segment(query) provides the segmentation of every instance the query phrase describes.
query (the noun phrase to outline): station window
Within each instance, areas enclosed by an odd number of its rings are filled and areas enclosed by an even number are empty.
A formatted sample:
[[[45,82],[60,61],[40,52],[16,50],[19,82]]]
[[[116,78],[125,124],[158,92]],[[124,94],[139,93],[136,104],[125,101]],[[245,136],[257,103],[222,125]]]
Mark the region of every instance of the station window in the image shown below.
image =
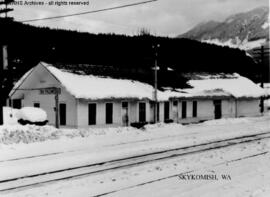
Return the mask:
[[[40,108],[40,103],[36,102],[35,102],[33,106],[37,108]]]
[[[60,125],[66,125],[66,104],[64,103],[60,103],[59,109],[60,111]]]
[[[187,117],[187,102],[186,101],[182,101],[182,117],[183,119]]]
[[[113,122],[113,103],[106,103],[106,124],[112,124]]]
[[[193,101],[193,117],[197,117],[197,101]]]
[[[96,105],[95,103],[92,103],[88,104],[88,124],[91,125],[95,125],[96,123]]]
[[[146,122],[146,104],[144,103],[139,103],[139,122]]]

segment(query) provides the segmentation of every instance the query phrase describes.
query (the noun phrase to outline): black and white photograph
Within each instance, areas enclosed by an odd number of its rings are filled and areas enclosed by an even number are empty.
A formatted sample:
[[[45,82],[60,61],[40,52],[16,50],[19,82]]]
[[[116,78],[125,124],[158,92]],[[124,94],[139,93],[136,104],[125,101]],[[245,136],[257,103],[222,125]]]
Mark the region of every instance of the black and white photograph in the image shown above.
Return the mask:
[[[0,197],[270,197],[270,113],[269,0],[0,0]]]

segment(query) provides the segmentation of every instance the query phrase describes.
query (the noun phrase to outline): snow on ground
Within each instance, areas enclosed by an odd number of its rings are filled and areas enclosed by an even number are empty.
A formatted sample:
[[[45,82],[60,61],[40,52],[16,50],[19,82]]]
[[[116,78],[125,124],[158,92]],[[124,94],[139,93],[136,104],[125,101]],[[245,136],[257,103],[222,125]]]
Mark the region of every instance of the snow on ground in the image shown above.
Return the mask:
[[[183,197],[198,197],[196,196],[205,197],[234,197],[238,196],[253,197],[266,197],[270,196],[270,168],[269,164],[270,160],[270,153],[256,157],[230,163],[225,161],[225,162],[213,165],[211,160],[212,165],[208,166],[203,165],[199,158],[196,159],[202,166],[201,169],[196,170],[189,173],[185,173],[178,176],[144,185],[139,187],[135,187],[117,192],[107,196],[115,196],[120,197],[128,196],[132,197],[147,196],[163,197],[167,196],[174,197],[172,196]],[[206,175],[212,175],[216,176],[217,180],[188,180],[187,176],[183,179],[183,175],[195,176]],[[206,154],[203,159],[205,161],[207,157]],[[215,158],[217,154],[212,157]],[[227,179],[224,178],[226,175]]]
[[[10,193],[1,193],[1,196],[8,197],[12,196],[22,197],[37,196],[41,197],[46,196],[62,197],[84,196],[88,197],[109,192],[117,191],[107,196],[128,196],[132,197],[139,196],[167,196],[253,196],[270,196],[270,153],[270,139],[260,141],[247,144],[242,144],[231,147],[213,150],[197,154],[186,155],[178,158],[164,160],[112,171],[59,182],[52,184],[45,184],[41,186]],[[216,175],[219,180],[184,180],[180,179],[179,175],[187,175]],[[230,179],[222,179],[222,175],[229,175]],[[247,158],[258,153],[261,156]],[[246,158],[241,160],[236,160],[240,158]]]
[[[148,126],[141,130],[128,127],[78,130],[74,129],[57,129],[47,126],[43,127],[31,126],[13,126],[15,127],[6,126],[0,127],[1,134],[0,153],[1,157],[0,162],[0,180],[44,172],[52,171],[82,165],[87,165],[100,162],[143,154],[180,147],[182,147],[245,135],[270,131],[270,117],[260,117],[256,118],[247,118],[222,120],[199,124],[184,126],[180,124],[160,124]]]
[[[206,125],[219,125],[234,124],[249,123],[250,121],[248,119],[244,118],[224,118],[226,119],[211,120],[207,121],[201,124]]]
[[[262,26],[263,29],[265,29],[269,28],[269,18],[268,21],[265,22]]]

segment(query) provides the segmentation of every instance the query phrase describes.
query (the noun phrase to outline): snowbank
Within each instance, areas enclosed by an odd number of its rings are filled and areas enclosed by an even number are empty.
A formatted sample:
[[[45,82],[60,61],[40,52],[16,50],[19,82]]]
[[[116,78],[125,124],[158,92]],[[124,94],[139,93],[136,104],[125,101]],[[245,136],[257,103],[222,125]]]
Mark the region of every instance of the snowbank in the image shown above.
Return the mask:
[[[201,124],[205,125],[209,125],[207,126],[214,125],[218,125],[233,124],[245,123],[249,123],[250,121],[246,118],[225,118],[223,119],[212,120],[206,121],[205,122]]]
[[[33,122],[42,122],[47,120],[47,116],[46,112],[42,109],[41,108],[29,107],[24,107],[17,111],[17,113],[16,116],[18,120],[22,119],[23,120],[27,120]]]
[[[162,123],[158,123],[156,124],[148,124],[144,126],[144,129],[148,130],[152,130],[160,128],[165,128],[169,130],[171,128],[176,129],[180,129],[184,128],[184,126],[180,124],[176,123],[168,123],[170,124]]]
[[[58,130],[53,127],[49,126],[43,126],[43,127],[32,125],[28,125],[24,126],[20,125],[3,125],[5,126],[0,126],[0,144],[11,144],[24,143],[26,144],[35,142],[39,142],[53,139],[57,139],[60,138],[61,134]]]
[[[0,144],[11,144],[24,143],[28,144],[29,143],[40,142],[48,140],[54,140],[62,138],[70,138],[80,137],[82,138],[94,136],[114,136],[127,133],[132,134],[138,134],[144,131],[130,127],[106,128],[99,128],[77,129],[57,129],[52,126],[47,126],[25,125],[5,125],[0,127]]]
[[[70,139],[80,137],[78,138],[99,137],[108,137],[127,136],[125,135],[133,136],[137,136],[143,134],[149,133],[149,134],[157,132],[161,129],[171,131],[171,135],[173,133],[172,130],[174,130],[178,133],[183,130],[184,126],[180,124],[174,123],[166,124],[162,123],[147,125],[142,129],[137,129],[133,127],[126,127],[104,128],[95,128],[73,129],[57,129],[52,126],[20,125],[8,125],[0,126],[0,144],[11,144],[24,143],[28,144],[29,143],[40,142],[48,140],[56,140],[62,138],[68,138]]]

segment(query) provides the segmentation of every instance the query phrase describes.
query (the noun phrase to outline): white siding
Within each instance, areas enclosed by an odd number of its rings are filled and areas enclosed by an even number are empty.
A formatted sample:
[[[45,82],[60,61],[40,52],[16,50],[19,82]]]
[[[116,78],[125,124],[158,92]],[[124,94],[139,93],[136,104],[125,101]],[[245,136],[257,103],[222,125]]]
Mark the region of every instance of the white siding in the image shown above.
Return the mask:
[[[238,100],[238,117],[253,116],[257,116],[261,115],[260,110],[259,103],[260,105],[260,99],[251,99],[253,100],[249,99],[251,100]]]
[[[233,99],[229,99],[227,100],[222,100],[222,118],[231,118],[235,117],[235,100]]]
[[[178,122],[185,123],[197,122],[207,120],[214,119],[215,117],[214,113],[215,109],[213,102],[213,100],[205,100],[199,99],[201,100],[194,100],[195,101],[197,101],[197,117],[193,117],[193,104],[193,100],[188,100],[186,101],[187,103],[187,118],[182,119],[182,101],[180,100],[178,107],[179,113],[178,111],[178,115],[179,119]],[[222,117],[234,117],[234,110],[233,112],[234,101],[232,100],[222,100]]]
[[[78,106],[77,110],[78,118],[77,116],[78,122],[78,127],[110,127],[121,126],[123,125],[122,112],[122,102],[124,101],[129,103],[128,104],[128,114],[129,124],[134,122],[138,122],[139,118],[138,111],[138,104],[139,102],[123,100],[123,101],[114,101],[116,100],[110,101],[96,101],[78,100]],[[91,103],[96,103],[97,106],[96,111],[96,125],[88,125],[88,104]],[[113,124],[106,124],[106,103],[113,103]],[[145,102],[146,104],[146,120],[150,122],[150,117],[151,115],[149,102]]]
[[[164,102],[160,102],[159,111],[160,109],[160,113],[159,116],[160,114],[159,119],[160,122],[164,122]]]
[[[130,102],[129,103],[129,123],[138,122],[138,118],[137,117],[138,111],[137,107],[138,103],[134,101]]]
[[[77,116],[78,122],[78,127],[103,127],[118,126],[122,126],[121,107],[121,102],[117,102],[113,101],[112,102],[108,101],[107,102],[101,101],[94,101],[78,100],[78,113],[77,111],[78,117]],[[91,103],[95,103],[96,105],[96,124],[94,125],[89,125],[88,120],[88,115],[89,117],[88,110],[88,104],[90,104]],[[113,123],[111,124],[106,124],[106,103],[112,103],[113,105]]]
[[[32,75],[30,75],[27,81],[24,86],[19,88],[30,89],[36,89],[50,87],[56,87],[61,88],[61,93],[59,96],[59,103],[65,103],[67,108],[66,111],[66,119],[67,127],[76,127],[77,123],[76,105],[76,101],[74,97],[70,95],[48,71],[43,67],[39,66],[34,70]],[[35,102],[40,103],[40,108],[44,109],[48,115],[49,125],[55,125],[55,97],[53,94],[49,95],[45,95],[41,94],[39,90],[23,91],[18,90],[18,94],[14,95],[14,97],[17,96],[22,97],[22,107],[29,106],[33,106]]]

